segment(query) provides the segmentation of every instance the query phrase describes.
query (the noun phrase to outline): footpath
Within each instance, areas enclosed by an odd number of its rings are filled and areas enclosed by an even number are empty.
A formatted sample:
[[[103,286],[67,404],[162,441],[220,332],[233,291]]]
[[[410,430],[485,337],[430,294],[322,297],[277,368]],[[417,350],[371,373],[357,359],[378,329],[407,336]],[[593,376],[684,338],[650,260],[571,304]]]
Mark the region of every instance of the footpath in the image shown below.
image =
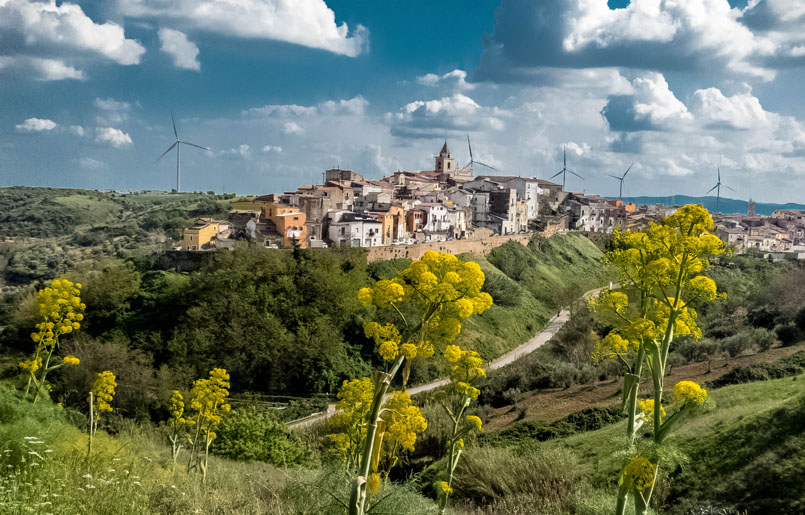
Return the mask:
[[[518,359],[531,353],[552,339],[561,329],[570,318],[570,310],[566,307],[548,321],[548,325],[526,342],[486,364],[485,369],[489,371],[498,369],[510,364]],[[329,418],[336,413],[336,403],[330,403],[325,411],[317,412],[303,418],[292,421],[287,424],[289,428],[294,429],[307,427]],[[449,384],[449,378],[441,378],[430,382],[411,387],[406,390],[411,396],[434,390]],[[583,295],[584,299],[597,295],[604,287],[588,291]]]

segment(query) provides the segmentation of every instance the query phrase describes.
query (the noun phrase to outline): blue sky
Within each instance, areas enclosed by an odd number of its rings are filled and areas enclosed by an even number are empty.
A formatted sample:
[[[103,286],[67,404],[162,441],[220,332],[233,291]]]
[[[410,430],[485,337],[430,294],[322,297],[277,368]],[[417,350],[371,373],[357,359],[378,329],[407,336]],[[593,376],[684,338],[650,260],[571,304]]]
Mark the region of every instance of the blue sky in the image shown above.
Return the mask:
[[[471,135],[475,157],[509,174],[549,177],[560,168],[562,147],[567,146],[569,166],[586,178],[569,180],[568,188],[611,195],[617,193],[617,181],[608,177],[635,163],[625,185],[625,195],[702,194],[714,184],[718,165],[736,197],[766,201],[802,201],[805,172],[805,106],[800,93],[805,75],[805,6],[801,0],[540,0],[409,1],[333,0],[137,0],[58,2],[0,0],[0,185],[44,185],[110,189],[169,189],[175,185],[175,155],[153,162],[173,141],[169,112],[174,111],[181,138],[211,148],[210,152],[185,147],[182,153],[182,189],[261,193],[285,191],[319,179],[324,169],[340,164],[374,178],[402,169],[429,169],[445,137],[459,160],[467,161],[466,134]]]

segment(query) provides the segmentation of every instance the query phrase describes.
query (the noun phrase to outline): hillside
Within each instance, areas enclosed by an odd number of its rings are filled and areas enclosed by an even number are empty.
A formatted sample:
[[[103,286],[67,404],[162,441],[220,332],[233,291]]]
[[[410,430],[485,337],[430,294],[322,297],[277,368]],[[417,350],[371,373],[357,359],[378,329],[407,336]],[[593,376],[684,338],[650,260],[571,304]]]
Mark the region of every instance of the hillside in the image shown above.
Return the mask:
[[[660,203],[668,206],[675,205],[700,204],[711,212],[720,212],[726,214],[743,214],[747,213],[748,207],[748,201],[721,197],[718,206],[718,211],[716,208],[716,196],[711,196],[695,197],[683,195],[675,195],[673,196],[649,196],[627,197],[621,198],[625,202],[633,202],[637,204],[655,204]],[[805,204],[787,203],[783,204],[755,202],[755,214],[768,216],[778,209],[805,210]],[[616,199],[619,197],[608,197],[607,198]]]
[[[181,231],[192,219],[202,216],[221,216],[228,211],[229,195],[216,195],[212,193],[175,193],[155,192],[125,193],[55,188],[12,187],[0,189],[0,281],[5,285],[17,286],[53,278],[89,258],[112,257],[124,258],[147,255],[155,251],[163,249],[181,236]]]

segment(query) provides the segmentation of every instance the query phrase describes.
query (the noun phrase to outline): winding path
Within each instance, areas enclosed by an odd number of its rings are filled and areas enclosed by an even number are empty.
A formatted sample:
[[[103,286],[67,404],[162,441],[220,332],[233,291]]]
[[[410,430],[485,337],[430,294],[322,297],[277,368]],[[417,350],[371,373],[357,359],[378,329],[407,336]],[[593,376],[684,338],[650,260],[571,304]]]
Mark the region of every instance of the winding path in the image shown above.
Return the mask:
[[[570,318],[570,310],[566,307],[548,321],[547,326],[526,342],[486,364],[485,370],[489,371],[498,369],[510,364],[522,357],[531,353],[554,337]],[[308,416],[288,423],[288,427],[293,429],[306,427],[327,419],[336,413],[336,403],[330,403],[325,411],[315,413]],[[407,392],[412,395],[434,390],[449,384],[449,378],[442,378],[433,381],[408,388]],[[604,287],[586,292],[582,297],[586,299],[599,293]],[[609,289],[616,286],[610,283]]]

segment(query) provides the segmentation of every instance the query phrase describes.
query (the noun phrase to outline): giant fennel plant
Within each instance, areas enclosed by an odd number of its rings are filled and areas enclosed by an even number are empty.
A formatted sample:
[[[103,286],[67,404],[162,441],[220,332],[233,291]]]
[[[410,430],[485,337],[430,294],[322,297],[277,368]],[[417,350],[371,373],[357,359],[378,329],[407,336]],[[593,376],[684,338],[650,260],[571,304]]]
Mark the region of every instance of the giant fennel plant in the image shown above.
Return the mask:
[[[714,223],[708,211],[700,206],[686,205],[645,232],[615,233],[614,250],[607,253],[607,260],[619,270],[622,291],[605,291],[590,304],[592,308],[608,315],[614,328],[597,345],[595,359],[618,359],[624,366],[623,404],[628,416],[626,431],[628,448],[619,480],[616,514],[624,514],[629,496],[633,496],[636,515],[645,513],[650,502],[659,468],[664,460],[671,461],[674,455],[663,444],[674,428],[708,401],[707,391],[693,381],[681,381],[673,387],[673,402],[668,406],[663,406],[664,380],[669,349],[675,337],[684,336],[699,340],[702,331],[697,327],[695,305],[712,301],[718,297],[716,283],[704,274],[711,257],[724,252],[724,244],[709,231]],[[639,400],[639,387],[646,370],[653,387],[653,397]],[[650,438],[635,438],[640,431],[648,431]]]
[[[460,333],[462,320],[488,309],[492,303],[491,295],[481,291],[485,277],[477,263],[462,261],[450,254],[427,251],[421,260],[414,261],[397,278],[377,281],[372,287],[362,288],[358,294],[359,300],[371,309],[371,320],[364,327],[365,335],[375,341],[376,349],[384,364],[384,369],[376,372],[374,380],[362,379],[356,384],[346,383],[338,399],[345,404],[350,397],[359,406],[351,411],[343,410],[344,416],[353,417],[353,431],[341,439],[346,449],[351,447],[351,459],[357,470],[350,490],[349,511],[351,515],[364,514],[368,490],[374,489],[379,478],[373,471],[382,452],[383,433],[389,433],[389,442],[396,442],[392,447],[413,448],[416,434],[424,430],[427,422],[410,407],[410,398],[403,392],[388,393],[392,381],[402,369],[403,388],[407,382],[413,359],[429,359],[437,350],[444,351]]]

